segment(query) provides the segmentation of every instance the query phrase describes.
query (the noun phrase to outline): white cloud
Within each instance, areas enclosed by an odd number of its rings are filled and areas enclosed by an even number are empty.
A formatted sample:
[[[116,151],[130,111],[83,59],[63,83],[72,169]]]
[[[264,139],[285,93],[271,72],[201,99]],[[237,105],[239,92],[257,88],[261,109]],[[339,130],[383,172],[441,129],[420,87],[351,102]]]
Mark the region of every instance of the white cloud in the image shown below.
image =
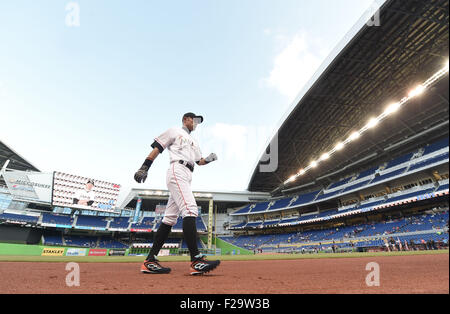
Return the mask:
[[[313,75],[323,61],[327,49],[323,47],[319,40],[310,38],[305,31],[301,31],[286,41],[286,36],[278,33],[275,38],[278,41],[284,41],[283,47],[274,59],[273,67],[268,77],[263,80],[268,87],[276,89],[281,94],[289,99],[289,101],[293,101],[303,87]]]
[[[258,155],[262,150],[264,145],[269,137],[272,130],[265,126],[247,126],[234,124],[221,123],[217,123],[211,126],[202,127],[197,130],[194,136],[198,139],[204,156],[206,156],[211,152],[216,153],[221,160],[231,164],[237,162],[252,163],[256,161]]]
[[[218,157],[218,161],[207,167],[196,172],[195,179],[193,183],[193,189],[206,190],[230,190],[230,182],[233,182],[233,189],[242,190],[246,188],[248,177],[257,160],[262,152],[264,146],[271,135],[272,129],[268,126],[243,125],[223,123],[216,123],[213,125],[203,126],[199,126],[194,135],[198,141],[204,157],[208,156],[211,153],[216,153]],[[212,173],[215,179],[211,181]]]

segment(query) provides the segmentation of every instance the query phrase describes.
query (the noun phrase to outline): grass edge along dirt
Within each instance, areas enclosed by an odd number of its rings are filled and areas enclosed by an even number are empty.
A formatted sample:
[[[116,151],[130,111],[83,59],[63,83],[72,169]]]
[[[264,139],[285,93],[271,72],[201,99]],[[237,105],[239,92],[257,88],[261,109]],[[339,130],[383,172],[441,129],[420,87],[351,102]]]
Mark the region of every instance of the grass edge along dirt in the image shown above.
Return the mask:
[[[214,255],[207,257],[211,260],[219,259],[222,261],[244,261],[267,260],[284,260],[307,259],[338,258],[355,258],[378,257],[403,256],[442,254],[449,254],[449,249],[445,250],[421,251],[386,252],[354,253],[338,253],[334,254],[330,253],[308,254],[269,254],[247,255]],[[92,256],[82,256],[78,257],[64,256],[0,256],[0,262],[69,262],[92,263],[137,263],[141,262],[146,258],[143,256],[104,256],[100,257]],[[165,256],[158,259],[163,262],[186,262],[190,260],[188,256]]]

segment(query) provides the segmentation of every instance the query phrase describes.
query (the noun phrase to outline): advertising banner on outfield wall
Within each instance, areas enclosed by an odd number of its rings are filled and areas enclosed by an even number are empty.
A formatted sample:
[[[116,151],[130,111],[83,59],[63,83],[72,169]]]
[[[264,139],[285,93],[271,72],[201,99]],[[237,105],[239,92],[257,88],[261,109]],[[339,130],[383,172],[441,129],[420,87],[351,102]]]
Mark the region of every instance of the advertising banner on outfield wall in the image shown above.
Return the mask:
[[[53,174],[51,173],[28,172],[20,171],[12,171],[8,170],[1,173],[3,176],[9,191],[13,198],[19,200],[40,202],[43,203],[51,203],[53,179]]]
[[[82,249],[71,248],[67,249],[66,256],[86,256],[86,249]]]
[[[42,252],[41,256],[63,256],[64,254],[65,249],[63,248],[44,248]]]
[[[126,252],[126,249],[110,249],[109,252],[109,256],[125,256]]]
[[[90,249],[88,255],[89,256],[106,256],[107,254],[107,249]]]

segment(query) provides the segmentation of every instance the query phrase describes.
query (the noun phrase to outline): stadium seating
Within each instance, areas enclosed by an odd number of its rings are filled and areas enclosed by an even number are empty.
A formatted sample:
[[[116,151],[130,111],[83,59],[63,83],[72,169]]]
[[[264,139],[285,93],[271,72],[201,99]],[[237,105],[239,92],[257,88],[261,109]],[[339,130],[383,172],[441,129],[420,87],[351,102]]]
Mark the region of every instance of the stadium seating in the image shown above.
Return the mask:
[[[305,194],[299,195],[297,200],[292,203],[290,207],[295,207],[309,203],[315,200],[316,197],[320,191],[320,190],[312,192]]]
[[[271,207],[270,205],[269,211],[278,210],[278,209],[287,208],[292,199],[293,198],[285,198],[275,201],[275,202]]]
[[[316,201],[324,199],[330,198],[339,194],[343,191],[342,190],[338,190],[330,193],[319,195],[316,199]]]
[[[42,223],[54,225],[68,226],[72,226],[73,222],[73,218],[67,215],[61,215],[50,213],[43,213],[42,216]]]
[[[155,217],[144,217],[141,222],[135,223],[134,222],[131,226],[131,229],[153,229]],[[157,227],[154,228],[157,229]]]
[[[0,220],[7,220],[21,222],[26,223],[37,224],[39,217],[26,215],[16,214],[7,213],[3,213],[1,214],[0,215]]]
[[[196,220],[196,225],[198,233],[199,232],[206,232],[207,230],[207,228],[201,216],[198,216]]]
[[[258,228],[262,227],[263,223],[262,221],[259,221],[255,222],[251,222],[247,223],[246,228]]]
[[[327,189],[327,190],[331,190],[344,185],[350,182],[351,178],[352,180],[354,176],[351,176],[347,178],[335,183],[332,183]]]
[[[83,236],[77,236],[71,235],[73,236],[66,236],[68,235],[64,236],[64,240],[67,246],[80,247],[94,248],[98,247],[97,243],[98,239],[97,237]]]
[[[381,205],[381,204],[385,203],[385,200],[377,200],[379,201],[369,202],[365,203],[358,206],[356,209],[358,209],[362,212],[370,211],[377,206]]]
[[[268,209],[269,202],[264,202],[262,203],[257,203],[255,207],[250,210],[250,213],[264,212],[265,211]]]
[[[268,206],[271,202],[266,202],[248,205],[243,208],[236,211],[230,215],[248,215],[257,214],[284,209],[291,209],[322,201],[323,200],[331,199],[374,185],[382,183],[407,174],[419,168],[424,168],[437,162],[448,161],[449,154],[448,149],[448,138],[424,148],[422,157],[414,158],[419,155],[422,151],[412,152],[401,156],[388,162],[384,168],[379,166],[373,167],[360,173],[356,177],[353,175],[329,185],[328,189],[323,191],[319,190],[313,192],[302,194],[292,198],[285,198],[276,200],[272,206]],[[298,222],[307,221],[308,219],[304,217],[300,217]],[[246,225],[239,224],[238,229]],[[425,158],[428,154],[431,158]],[[444,187],[438,191],[445,190]],[[368,210],[366,206],[362,209]],[[376,174],[379,169],[382,171]],[[281,225],[285,221],[280,221]],[[292,220],[287,223],[293,223]],[[443,148],[447,147],[447,151]],[[348,212],[352,211],[349,208]]]
[[[387,199],[386,203],[398,202],[399,201],[408,199],[431,193],[436,189],[432,188],[429,188],[431,189],[422,190],[409,193],[404,193],[400,195],[394,197],[390,197]]]
[[[409,161],[410,161],[414,154],[415,153],[411,153],[406,155],[405,155],[393,160],[388,163],[385,169],[385,170],[388,169],[392,168],[405,163]]]
[[[56,234],[50,235],[50,234],[48,235],[44,235],[43,239],[44,239],[43,243],[46,245],[55,246],[63,246],[63,238],[61,234],[57,235]]]
[[[277,220],[272,220],[264,221],[263,223],[263,227],[266,227],[278,225],[278,224],[280,221],[280,219],[275,219]]]
[[[179,217],[176,223],[172,228],[172,231],[182,231],[183,227],[183,219],[180,217]]]
[[[129,221],[129,217],[115,217],[113,221],[112,220],[109,226],[110,229],[128,229],[130,223]]]
[[[368,177],[374,175],[376,171],[377,171],[379,167],[378,166],[373,168],[372,168],[368,170],[361,172],[355,180],[355,181],[360,179]]]
[[[449,190],[449,185],[448,183],[446,184],[440,185],[438,189],[435,191],[436,193],[444,191]]]
[[[399,175],[405,172],[407,168],[408,167],[404,167],[388,173],[383,174],[383,175],[377,176],[371,181],[371,185],[372,184],[387,180],[394,177]]]
[[[91,216],[81,216],[81,215],[77,217],[76,227],[85,227],[96,228],[105,229],[107,225],[108,221],[105,220],[105,217]]]
[[[229,228],[231,229],[240,229],[245,228],[245,227],[247,224],[247,222],[241,222],[243,223],[239,223],[235,225],[233,225]]]
[[[350,226],[321,230],[313,230],[305,232],[291,233],[268,235],[260,235],[232,237],[222,238],[222,239],[240,247],[252,249],[264,246],[267,248],[278,249],[282,244],[284,249],[298,248],[298,244],[307,249],[322,248],[331,248],[334,242],[345,241],[337,245],[339,248],[352,247],[350,241],[355,242],[355,247],[384,246],[384,241],[378,237],[382,236],[387,237],[399,237],[401,241],[409,241],[413,239],[427,240],[431,239],[448,241],[448,233],[441,232],[448,226],[449,213],[447,211],[442,213],[419,215],[391,221],[376,222]],[[413,234],[416,232],[423,232],[428,231],[426,234]],[[372,202],[365,205],[372,206],[377,202]],[[373,239],[360,240],[362,238],[369,238],[373,236]],[[414,233],[407,235],[401,235],[405,233]]]
[[[343,190],[340,192],[342,193],[350,191],[359,189],[359,188],[363,187],[368,184],[371,180],[370,178],[369,180],[365,180],[356,184],[348,186]]]
[[[99,243],[98,247],[102,248],[111,249],[127,249],[129,246],[109,237],[100,237],[99,241],[97,242]]]
[[[250,205],[248,205],[240,209],[233,213],[233,215],[242,214],[247,214],[249,212],[252,205],[251,203]]]
[[[446,138],[441,140],[435,143],[431,144],[424,148],[424,152],[423,155],[427,155],[449,146],[449,139],[448,137]]]
[[[188,249],[187,243],[186,243],[184,239],[183,239],[181,244],[181,248],[184,249]],[[197,246],[198,248],[202,248],[204,247],[203,243],[199,238],[197,241]]]
[[[417,169],[423,168],[427,166],[431,165],[435,163],[444,161],[448,161],[449,157],[449,152],[445,152],[447,153],[440,154],[437,156],[433,157],[429,159],[422,160],[416,163],[412,164],[408,170],[410,172],[411,172]]]
[[[294,224],[298,222],[298,217],[294,218],[290,218],[284,219],[279,222],[279,225],[283,226],[284,225],[289,225]]]

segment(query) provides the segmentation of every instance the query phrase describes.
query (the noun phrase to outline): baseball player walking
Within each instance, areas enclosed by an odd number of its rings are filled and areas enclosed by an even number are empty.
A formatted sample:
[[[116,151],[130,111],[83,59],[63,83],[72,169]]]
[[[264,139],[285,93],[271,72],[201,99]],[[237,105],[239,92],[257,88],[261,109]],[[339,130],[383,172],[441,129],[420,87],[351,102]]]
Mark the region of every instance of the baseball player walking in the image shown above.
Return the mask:
[[[171,128],[156,138],[152,145],[153,149],[141,167],[135,174],[134,178],[139,183],[144,183],[147,177],[148,171],[154,161],[159,154],[168,149],[170,156],[170,166],[167,172],[166,181],[170,194],[163,220],[154,238],[153,245],[144,263],[141,267],[141,272],[145,273],[160,274],[170,273],[171,269],[160,265],[157,256],[160,250],[169,236],[172,226],[175,225],[180,214],[183,220],[183,234],[189,250],[191,258],[190,275],[200,275],[215,269],[221,261],[208,261],[199,251],[197,245],[197,238],[196,219],[198,215],[198,208],[191,189],[192,175],[195,163],[200,167],[218,159],[214,153],[202,159],[201,151],[196,140],[190,135],[197,125],[203,122],[203,117],[188,112],[182,117],[183,128]]]

